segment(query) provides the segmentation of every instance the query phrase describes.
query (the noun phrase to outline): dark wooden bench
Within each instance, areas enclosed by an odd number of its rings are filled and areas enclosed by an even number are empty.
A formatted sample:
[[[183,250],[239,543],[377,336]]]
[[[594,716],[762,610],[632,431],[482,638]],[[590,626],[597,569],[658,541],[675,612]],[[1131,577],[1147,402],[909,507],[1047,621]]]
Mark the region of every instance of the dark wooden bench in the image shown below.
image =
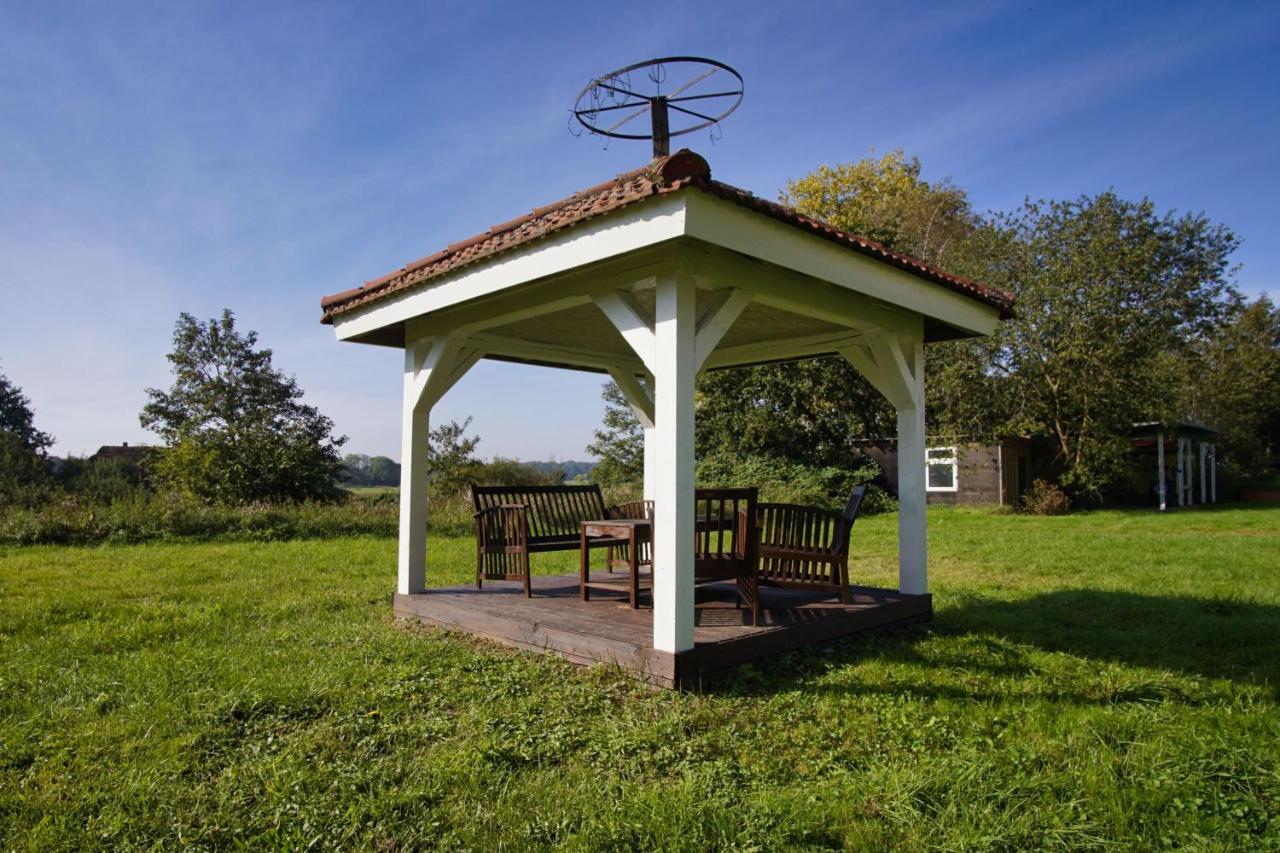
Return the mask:
[[[840,593],[842,603],[850,601],[850,582],[848,568],[850,533],[866,490],[866,486],[856,486],[842,513],[806,506],[776,503],[762,503],[758,505],[760,524],[760,583],[778,586],[827,590]]]
[[[526,596],[531,596],[529,555],[535,553],[578,550],[580,546],[580,522],[624,517],[618,509],[608,510],[598,485],[510,486],[471,486],[475,514],[477,547],[476,586],[481,588],[483,580],[522,580]],[[626,540],[591,540],[588,546],[617,548],[626,544]]]

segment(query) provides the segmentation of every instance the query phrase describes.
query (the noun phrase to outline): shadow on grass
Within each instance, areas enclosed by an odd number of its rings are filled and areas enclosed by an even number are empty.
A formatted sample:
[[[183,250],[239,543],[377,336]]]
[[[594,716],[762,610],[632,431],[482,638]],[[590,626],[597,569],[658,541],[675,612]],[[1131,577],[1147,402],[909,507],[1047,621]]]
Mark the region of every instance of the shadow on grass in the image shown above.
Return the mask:
[[[1067,654],[1085,661],[1112,663],[1257,686],[1274,698],[1280,698],[1280,607],[1228,599],[1152,595],[1090,589],[1052,591],[1015,600],[969,597],[940,609],[930,625],[844,639],[820,649],[810,649],[758,662],[742,675],[730,675],[715,691],[760,693],[795,688],[835,666],[873,661],[922,667],[938,679],[905,687],[897,683],[880,687],[858,684],[835,688],[852,692],[917,693],[930,696],[977,699],[1008,697],[1009,693],[982,687],[987,678],[1032,677],[1041,667],[1030,653],[1038,651]],[[1045,687],[1058,698],[1091,703],[1162,698],[1164,692],[1136,687],[1129,694],[1099,696],[1095,690],[1076,694],[1061,678],[1057,687]],[[931,642],[939,638],[959,641],[952,643]]]

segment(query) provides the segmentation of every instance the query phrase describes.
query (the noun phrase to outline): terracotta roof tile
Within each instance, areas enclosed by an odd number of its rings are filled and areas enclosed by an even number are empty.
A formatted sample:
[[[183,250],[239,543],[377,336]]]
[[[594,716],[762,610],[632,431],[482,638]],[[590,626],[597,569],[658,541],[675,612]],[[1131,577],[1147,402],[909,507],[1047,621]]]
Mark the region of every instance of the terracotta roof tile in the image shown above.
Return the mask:
[[[609,213],[648,198],[694,187],[835,242],[1000,309],[1002,317],[1012,317],[1013,297],[1005,292],[935,268],[862,237],[841,230],[782,205],[757,197],[746,191],[710,178],[710,167],[701,156],[685,149],[524,215],[495,226],[481,234],[457,243],[359,287],[321,298],[323,323],[331,323],[336,315],[408,289],[482,259],[532,241],[595,216]]]

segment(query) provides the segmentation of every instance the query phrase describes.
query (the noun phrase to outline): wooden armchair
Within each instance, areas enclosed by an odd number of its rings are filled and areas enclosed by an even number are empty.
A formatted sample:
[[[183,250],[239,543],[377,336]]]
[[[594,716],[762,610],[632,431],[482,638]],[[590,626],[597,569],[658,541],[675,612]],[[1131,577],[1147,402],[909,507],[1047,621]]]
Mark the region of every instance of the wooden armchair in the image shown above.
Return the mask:
[[[843,512],[837,512],[793,504],[765,503],[759,505],[760,531],[759,557],[761,582],[778,586],[828,590],[839,593],[842,602],[850,602],[850,583],[848,569],[850,533],[867,488],[861,485],[854,488]]]
[[[654,503],[650,500],[641,500],[621,503],[608,508],[608,519],[644,519],[652,521],[654,513]],[[617,568],[629,568],[628,545],[611,545],[607,552],[606,569],[611,573]],[[652,561],[651,551],[652,545],[651,537],[640,546],[639,565],[651,567]]]
[[[753,627],[759,624],[757,499],[759,491],[755,488],[695,489],[695,505],[696,511],[694,576],[695,584],[732,579],[736,580],[739,602],[745,602],[751,609]]]

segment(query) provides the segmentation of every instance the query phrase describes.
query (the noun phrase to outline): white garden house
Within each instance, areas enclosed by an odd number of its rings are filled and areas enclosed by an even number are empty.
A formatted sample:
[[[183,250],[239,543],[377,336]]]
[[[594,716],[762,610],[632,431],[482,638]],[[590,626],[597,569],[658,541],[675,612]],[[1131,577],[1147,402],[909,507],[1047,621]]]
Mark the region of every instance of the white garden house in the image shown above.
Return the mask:
[[[429,416],[434,405],[481,357],[605,373],[618,383],[645,427],[645,497],[654,501],[652,646],[676,654],[694,646],[693,538],[695,377],[705,370],[838,354],[849,360],[897,409],[899,460],[899,591],[915,595],[927,592],[924,348],[930,342],[989,334],[1013,307],[1009,295],[935,269],[713,179],[705,159],[686,150],[493,228],[368,284],[322,300],[324,316],[339,340],[404,349],[398,593],[408,596],[426,590],[426,457]]]

